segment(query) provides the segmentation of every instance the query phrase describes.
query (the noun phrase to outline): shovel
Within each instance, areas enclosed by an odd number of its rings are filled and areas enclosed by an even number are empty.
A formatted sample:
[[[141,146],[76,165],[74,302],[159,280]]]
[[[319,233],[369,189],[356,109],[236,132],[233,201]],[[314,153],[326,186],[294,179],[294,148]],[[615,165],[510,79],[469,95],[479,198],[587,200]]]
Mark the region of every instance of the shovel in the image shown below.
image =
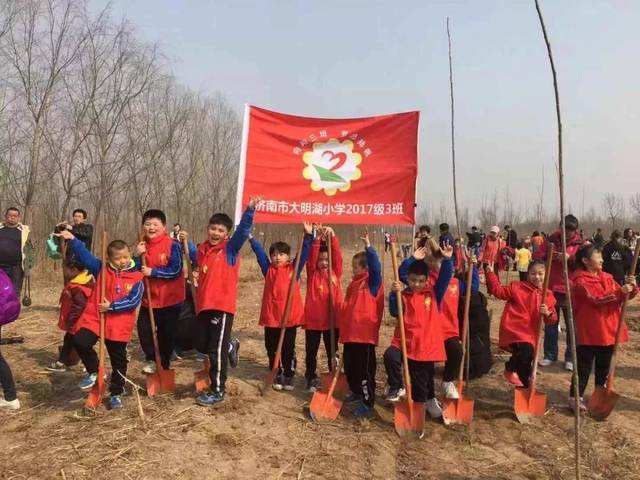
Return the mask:
[[[629,294],[625,294],[621,309],[616,335],[616,342],[615,342],[608,376],[605,387],[596,386],[593,393],[588,402],[587,409],[592,418],[599,421],[605,420],[610,414],[614,408],[620,395],[613,390],[615,371],[616,355],[624,323],[624,319],[629,298]],[[629,276],[635,276],[636,269],[640,252],[640,243],[638,241],[634,254]]]
[[[150,293],[148,278],[144,276],[144,286],[147,297],[149,317],[151,326],[156,370],[153,374],[146,375],[146,385],[147,395],[152,397],[160,393],[169,393],[175,391],[175,371],[171,369],[164,369],[161,364],[156,324],[151,301],[151,291]],[[141,257],[142,265],[147,266],[144,253]]]
[[[533,417],[540,417],[544,415],[546,411],[546,394],[536,391],[535,387],[537,378],[538,358],[540,347],[541,336],[542,314],[540,316],[536,331],[536,340],[533,358],[533,368],[528,388],[516,388],[514,395],[514,411],[517,418],[520,423],[529,423]],[[546,262],[541,304],[546,301],[550,277],[550,273],[554,252],[553,243],[550,246]]]
[[[412,396],[411,380],[409,371],[407,353],[402,298],[402,294],[399,290],[397,293],[398,315],[398,322],[401,339],[401,345],[403,364],[403,378],[406,390],[405,400],[397,403],[394,409],[394,421],[395,429],[400,437],[407,437],[420,438],[424,435],[425,413],[425,407],[423,402],[414,402]],[[399,277],[397,257],[397,244],[392,241],[391,248],[391,254],[395,282],[399,282]]]
[[[474,401],[464,397],[464,371],[465,357],[469,356],[468,346],[469,313],[470,307],[471,289],[473,269],[474,268],[471,256],[469,256],[467,266],[465,298],[465,304],[463,316],[462,345],[463,356],[460,362],[458,381],[458,385],[459,399],[444,399],[443,420],[446,425],[455,424],[471,424],[473,417]]]
[[[294,265],[294,269],[291,278],[287,294],[285,309],[282,316],[280,327],[280,332],[278,344],[272,368],[266,376],[260,389],[262,396],[266,395],[271,389],[272,385],[280,367],[282,348],[286,329],[286,325],[289,319],[293,298],[294,289],[297,282],[298,272],[304,237],[304,234],[299,244]]]
[[[99,312],[100,328],[99,351],[99,360],[97,378],[85,401],[85,407],[94,410],[98,408],[102,402],[102,399],[106,390],[105,377],[105,312]],[[102,235],[101,250],[102,270],[100,274],[101,281],[100,284],[100,296],[103,302],[106,300],[106,270],[107,266],[106,255],[106,247],[107,235],[104,229]]]
[[[211,383],[209,372],[210,368],[210,361],[207,355],[204,361],[202,370],[198,370],[194,372],[194,380],[195,390],[199,393],[206,390],[210,387]],[[193,272],[189,254],[188,240],[185,238],[182,243],[186,270],[192,298],[194,306],[194,310],[197,316],[196,290]]]
[[[343,362],[343,357],[341,356],[337,366],[334,370],[332,376],[332,380],[326,393],[316,391],[313,396],[310,405],[310,414],[312,419],[317,422],[332,421],[337,418],[341,410],[344,401],[333,396],[334,393],[337,393],[338,378],[345,375],[340,373]]]

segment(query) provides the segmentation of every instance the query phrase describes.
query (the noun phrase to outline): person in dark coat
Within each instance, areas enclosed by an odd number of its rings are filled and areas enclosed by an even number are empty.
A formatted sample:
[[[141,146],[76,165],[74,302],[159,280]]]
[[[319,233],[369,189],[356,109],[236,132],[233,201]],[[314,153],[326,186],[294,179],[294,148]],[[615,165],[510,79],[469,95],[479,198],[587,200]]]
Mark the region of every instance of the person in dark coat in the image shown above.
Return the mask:
[[[603,262],[603,270],[612,275],[617,283],[623,286],[626,274],[630,271],[632,259],[632,253],[629,247],[622,242],[622,236],[618,230],[614,230],[611,235],[610,241],[606,243],[602,250]]]

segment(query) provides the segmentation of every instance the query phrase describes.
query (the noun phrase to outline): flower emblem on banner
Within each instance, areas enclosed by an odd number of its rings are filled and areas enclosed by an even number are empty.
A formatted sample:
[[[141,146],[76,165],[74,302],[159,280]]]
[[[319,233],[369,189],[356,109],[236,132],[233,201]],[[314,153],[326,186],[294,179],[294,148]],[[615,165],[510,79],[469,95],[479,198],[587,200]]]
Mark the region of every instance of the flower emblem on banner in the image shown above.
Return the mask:
[[[353,151],[354,143],[349,139],[342,141],[332,138],[325,142],[317,142],[312,144],[312,150],[305,152],[302,158],[306,165],[303,171],[303,177],[311,182],[311,190],[316,191],[324,190],[325,195],[332,196],[338,191],[347,192],[351,187],[351,182],[359,179],[362,175],[358,166],[362,161],[362,156],[358,153]]]

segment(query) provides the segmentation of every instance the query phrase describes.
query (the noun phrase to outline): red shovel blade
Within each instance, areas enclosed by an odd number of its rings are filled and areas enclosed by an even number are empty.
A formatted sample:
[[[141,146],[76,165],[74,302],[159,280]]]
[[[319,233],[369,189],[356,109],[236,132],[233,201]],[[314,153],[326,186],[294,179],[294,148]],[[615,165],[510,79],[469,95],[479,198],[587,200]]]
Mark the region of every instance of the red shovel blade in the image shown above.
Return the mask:
[[[203,369],[198,371],[194,372],[194,381],[196,392],[201,392],[206,390],[210,387],[211,383],[209,372],[210,368],[210,362],[208,356],[203,363]]]
[[[614,408],[618,400],[619,396],[616,392],[605,387],[596,386],[594,391],[587,404],[587,409],[591,417],[599,421],[606,420]]]
[[[334,391],[334,396],[338,398],[344,399],[349,391],[346,375],[340,372]],[[323,392],[328,392],[334,375],[330,372],[321,374],[321,387]]]
[[[535,390],[532,393],[530,388],[516,388],[514,395],[514,411],[517,418],[520,423],[529,423],[533,417],[542,417],[546,412],[546,404],[547,400],[546,395]]]
[[[340,400],[323,392],[315,392],[310,403],[310,414],[312,419],[317,422],[329,422],[335,420],[339,415],[343,404],[342,400]]]
[[[95,383],[89,393],[85,401],[85,407],[94,410],[98,408],[101,404],[106,390],[106,384],[104,380],[105,375],[103,370],[98,370],[98,376]]]
[[[474,401],[463,396],[457,399],[446,399],[443,401],[444,405],[443,412],[443,420],[446,425],[455,424],[459,424],[470,425],[473,419]]]
[[[401,437],[421,438],[424,434],[425,416],[425,407],[424,403],[412,402],[412,408],[410,409],[408,402],[404,400],[395,404],[394,413],[394,423],[397,434]]]
[[[169,393],[175,391],[175,371],[171,369],[163,369],[152,374],[147,375],[146,382],[148,396],[152,397],[160,393]]]

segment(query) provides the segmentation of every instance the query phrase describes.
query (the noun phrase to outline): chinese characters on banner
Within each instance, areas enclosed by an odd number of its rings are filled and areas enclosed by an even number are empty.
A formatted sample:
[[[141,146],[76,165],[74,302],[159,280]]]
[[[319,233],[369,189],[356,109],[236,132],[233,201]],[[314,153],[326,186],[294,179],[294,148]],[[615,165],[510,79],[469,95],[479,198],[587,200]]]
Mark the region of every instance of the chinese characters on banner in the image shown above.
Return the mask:
[[[255,221],[262,223],[296,223],[304,221],[323,223],[373,224],[413,224],[415,213],[415,186],[417,175],[417,139],[419,112],[413,112],[352,119],[319,119],[282,114],[246,105],[236,207],[236,223],[252,195],[261,195],[265,199],[257,208]]]

